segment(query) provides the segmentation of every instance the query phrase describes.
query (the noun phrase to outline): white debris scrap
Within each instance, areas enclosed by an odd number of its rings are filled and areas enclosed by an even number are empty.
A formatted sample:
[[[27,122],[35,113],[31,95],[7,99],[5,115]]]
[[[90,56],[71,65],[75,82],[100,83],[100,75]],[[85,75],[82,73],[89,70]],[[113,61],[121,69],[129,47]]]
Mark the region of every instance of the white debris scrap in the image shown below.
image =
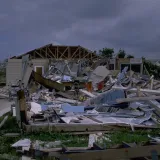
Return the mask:
[[[28,147],[32,144],[31,143],[30,139],[22,139],[24,140],[20,140],[12,145],[12,147],[16,147],[14,148],[21,147]]]
[[[29,111],[31,111],[36,114],[37,114],[42,111],[41,105],[37,103],[33,102],[31,102],[31,110]]]

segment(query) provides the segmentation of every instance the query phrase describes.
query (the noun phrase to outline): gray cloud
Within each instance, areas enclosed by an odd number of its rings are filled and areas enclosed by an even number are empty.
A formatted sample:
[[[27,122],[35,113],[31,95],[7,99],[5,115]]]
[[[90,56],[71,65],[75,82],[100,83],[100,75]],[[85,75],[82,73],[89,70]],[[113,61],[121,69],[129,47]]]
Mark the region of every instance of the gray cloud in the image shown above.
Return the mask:
[[[93,50],[102,48],[103,47],[113,47],[116,51],[120,48],[125,49],[129,54],[133,54],[138,57],[145,56],[153,58],[159,56],[159,52],[160,48],[159,44],[160,36],[160,17],[159,19],[160,11],[160,1],[158,0],[150,1],[152,0],[80,0],[13,0],[2,0],[0,7],[0,51],[1,59],[3,59],[9,55],[15,55],[26,52],[30,50],[52,42],[68,45],[81,45]]]

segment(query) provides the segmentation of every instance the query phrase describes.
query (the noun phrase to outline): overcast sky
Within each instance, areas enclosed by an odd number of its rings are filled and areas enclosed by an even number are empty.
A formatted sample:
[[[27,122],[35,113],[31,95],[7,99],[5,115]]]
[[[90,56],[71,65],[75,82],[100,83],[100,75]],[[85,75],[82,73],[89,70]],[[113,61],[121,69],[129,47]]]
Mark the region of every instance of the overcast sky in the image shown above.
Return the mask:
[[[0,7],[0,59],[4,59],[9,55],[17,55],[23,53],[50,43],[53,43],[65,45],[81,45],[92,50],[98,50],[104,47],[108,47],[115,48],[115,52],[120,48],[124,49],[128,54],[132,54],[137,57],[141,57],[143,56],[151,58],[160,58],[160,0],[1,0]]]

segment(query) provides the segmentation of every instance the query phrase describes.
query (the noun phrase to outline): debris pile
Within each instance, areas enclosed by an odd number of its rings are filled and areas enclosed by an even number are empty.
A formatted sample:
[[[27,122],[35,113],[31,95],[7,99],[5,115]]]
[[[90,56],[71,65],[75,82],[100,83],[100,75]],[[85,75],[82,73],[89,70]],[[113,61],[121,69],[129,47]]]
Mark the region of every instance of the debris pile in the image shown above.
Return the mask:
[[[66,148],[61,140],[53,142],[32,141],[29,139],[22,139],[11,146],[22,152],[30,152],[34,149],[34,154],[43,155],[47,153],[47,155],[51,154],[61,156],[61,153],[69,153],[77,158],[76,153],[83,153],[82,155],[86,156],[87,152],[93,151],[96,155],[100,149],[102,151],[109,156],[113,156],[113,152],[96,144],[97,141],[111,141],[109,137],[104,137],[104,133],[112,131],[116,131],[123,127],[127,127],[133,131],[138,128],[148,129],[155,129],[159,128],[160,120],[160,81],[154,79],[154,76],[148,76],[139,74],[132,71],[128,71],[128,67],[124,67],[122,71],[113,71],[109,70],[105,63],[101,66],[99,62],[93,63],[86,61],[63,61],[59,60],[51,63],[49,69],[43,76],[35,72],[30,64],[25,69],[27,73],[23,73],[24,77],[29,76],[27,79],[23,79],[16,85],[10,85],[7,92],[7,88],[1,89],[0,97],[14,99],[16,104],[12,106],[13,114],[17,119],[18,123],[21,120],[20,127],[27,132],[66,132],[79,134],[88,133],[89,135],[89,142],[87,148]],[[148,149],[149,152],[153,148],[149,145],[145,145],[139,146],[135,143],[131,145],[124,142],[121,147],[111,148],[116,152],[120,153],[127,149],[131,152]],[[152,141],[150,142],[155,149],[159,149],[158,138],[154,138],[149,135],[149,137]],[[141,156],[151,156],[146,152],[142,152]],[[130,158],[134,158],[135,155],[129,155]],[[157,142],[153,145],[153,140]],[[63,148],[54,148],[61,146]],[[0,123],[3,125],[4,121]],[[65,140],[68,142],[71,140]]]
[[[72,61],[58,61],[51,63],[49,70],[42,76],[33,71],[30,76],[30,80],[28,82],[27,89],[20,86],[20,90],[23,91],[25,96],[18,96],[18,105],[15,109],[26,112],[27,125],[25,126],[27,131],[36,131],[41,129],[46,131],[47,125],[49,130],[60,131],[96,131],[108,130],[112,127],[131,127],[133,131],[135,127],[148,128],[157,128],[159,124],[160,102],[159,104],[160,94],[160,81],[154,79],[153,75],[152,77],[141,75],[132,71],[128,71],[128,67],[126,67],[120,72],[116,74],[112,71],[108,70],[106,65],[98,66],[85,61],[74,62]],[[35,92],[28,92],[35,84]],[[22,116],[20,112],[16,112],[18,117]],[[15,95],[17,95],[16,91],[9,91]],[[23,100],[27,105],[22,104]],[[31,68],[31,65],[27,66]],[[79,126],[76,126],[78,122]]]

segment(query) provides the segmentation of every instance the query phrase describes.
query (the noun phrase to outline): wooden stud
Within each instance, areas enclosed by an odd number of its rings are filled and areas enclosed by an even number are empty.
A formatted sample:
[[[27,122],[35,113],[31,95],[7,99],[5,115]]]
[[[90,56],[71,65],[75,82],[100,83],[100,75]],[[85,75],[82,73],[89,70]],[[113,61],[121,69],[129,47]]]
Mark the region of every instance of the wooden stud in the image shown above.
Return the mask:
[[[33,59],[37,58],[36,57],[35,51],[33,54]]]
[[[59,58],[58,53],[59,55],[59,50],[57,45],[57,60]]]
[[[71,58],[74,58],[74,55],[78,52],[79,48],[79,46],[73,54],[72,54]],[[75,57],[76,57],[76,56],[75,55]]]
[[[130,125],[124,124],[117,124],[113,123],[107,124],[102,124],[97,122],[95,125],[95,123],[89,124],[74,124],[58,123],[59,124],[51,123],[50,124],[46,123],[34,124],[34,123],[29,125],[25,125],[26,131],[29,132],[35,132],[44,131],[48,132],[49,128],[51,132],[84,132],[103,131],[114,131],[119,130],[119,127],[130,127]],[[150,126],[138,125],[134,125],[135,128],[150,128],[155,129],[158,127],[156,126]]]
[[[71,50],[69,46],[68,48],[68,59],[72,58],[71,57]]]
[[[62,54],[60,51],[61,55],[59,58],[62,58],[68,49],[70,47],[66,47],[66,48],[63,52]],[[68,53],[69,53],[69,52],[68,51]]]
[[[127,159],[143,157],[147,157],[151,156],[152,152],[155,151],[157,155],[160,155],[160,145],[152,145],[148,146],[140,146],[128,148],[112,149],[103,150],[99,151],[86,152],[82,153],[74,153],[66,155],[63,156],[64,159],[65,157],[72,160],[80,160],[84,159],[91,160],[108,160],[123,159]]]
[[[47,46],[45,49],[46,58],[48,58]],[[51,57],[51,56],[50,55],[50,57]]]
[[[53,57],[49,54],[48,53],[46,50],[45,52],[42,48],[43,53],[44,51],[47,59],[49,55],[50,59],[51,58]]]
[[[20,111],[21,122],[21,126],[22,128],[22,123],[27,124],[28,124],[27,119],[27,108],[26,104],[25,95],[23,90],[19,90],[17,93],[19,103]]]
[[[140,89],[140,92],[154,94],[160,94],[160,91],[158,90],[142,89]],[[137,92],[137,88],[133,88],[129,89],[128,87],[124,87],[114,86],[111,88],[116,89],[120,89],[127,90],[131,92]]]
[[[79,58],[81,58],[80,47],[78,51],[79,51]]]
[[[126,98],[122,98],[116,99],[116,102],[119,103],[129,102],[140,101],[146,101],[151,100],[160,99],[160,96],[148,96],[146,97],[138,97]]]
[[[51,51],[49,47],[48,48],[49,53],[50,52],[53,57],[51,58],[56,58],[56,55]],[[55,51],[55,53],[56,53],[56,52]]]
[[[42,58],[46,58],[44,57],[39,53],[35,50],[35,53],[41,57]]]
[[[88,51],[87,54],[82,58],[85,58],[90,55]]]

